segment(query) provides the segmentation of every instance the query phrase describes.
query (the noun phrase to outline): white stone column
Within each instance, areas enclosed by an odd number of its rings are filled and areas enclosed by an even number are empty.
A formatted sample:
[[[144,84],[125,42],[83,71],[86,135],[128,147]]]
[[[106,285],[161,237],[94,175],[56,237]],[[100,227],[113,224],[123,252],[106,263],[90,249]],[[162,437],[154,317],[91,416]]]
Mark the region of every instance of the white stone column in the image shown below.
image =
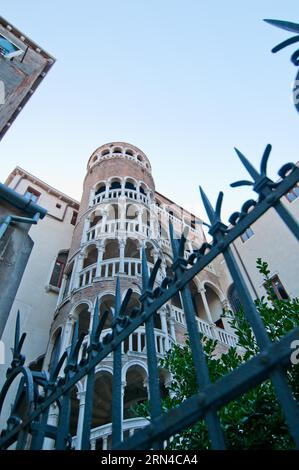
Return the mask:
[[[95,449],[96,451],[96,439],[92,439],[90,442],[90,450],[94,451]]]
[[[63,296],[67,280],[67,275],[65,274],[63,274],[62,282],[59,291],[59,293],[57,301],[57,306],[61,303]]]
[[[170,334],[172,338],[176,341],[176,336],[174,322],[175,324],[175,315],[173,311],[171,310],[169,321],[170,329]]]
[[[56,427],[58,426],[59,416],[59,410],[57,405],[54,401],[54,403],[50,405],[48,420],[47,424]],[[55,446],[55,440],[49,438],[45,438],[43,445],[43,450],[53,450]]]
[[[76,450],[82,449],[81,448],[82,435],[83,427],[83,423],[84,415],[85,403],[86,393],[85,391],[81,391],[77,393],[77,398],[79,401],[79,411],[77,427],[76,434]]]
[[[126,217],[126,200],[125,196],[121,196],[118,200],[118,213],[119,211],[118,217],[120,220],[120,225],[119,229],[124,232],[126,229],[125,225]]]
[[[77,271],[78,256],[74,259],[73,266],[73,267],[70,280],[69,288],[69,292],[73,292],[72,291],[75,287],[76,269]]]
[[[85,218],[84,223],[82,237],[81,241],[81,245],[87,242],[87,231],[89,230],[90,226],[90,217],[89,215]]]
[[[137,212],[137,218],[139,233],[142,233],[142,215],[143,211],[140,207]]]
[[[74,288],[78,288],[79,286],[79,275],[83,268],[84,259],[85,257],[84,253],[80,252],[78,256],[76,266],[75,280],[74,284]]]
[[[97,245],[98,255],[96,269],[96,277],[100,277],[101,273],[101,267],[103,259],[103,255],[105,251],[104,242],[104,240],[102,240],[97,243]]]
[[[125,250],[126,240],[124,239],[120,239],[119,242],[119,273],[124,273],[124,260]]]
[[[166,312],[164,308],[161,308],[159,312],[160,314],[161,322],[161,326],[162,330],[165,335],[165,348],[167,352],[170,348],[169,338],[168,333],[168,329],[166,317]]]
[[[209,323],[214,324],[209,307],[205,293],[206,291],[203,287],[199,289],[199,292],[201,296],[203,303],[205,312]]]
[[[107,220],[108,212],[107,210],[103,210],[102,214],[101,229],[101,233],[105,233],[106,224]]]
[[[71,314],[69,314],[66,322],[65,325],[63,332],[61,344],[61,355],[65,350],[69,345],[71,340],[71,339],[73,324],[73,319]]]

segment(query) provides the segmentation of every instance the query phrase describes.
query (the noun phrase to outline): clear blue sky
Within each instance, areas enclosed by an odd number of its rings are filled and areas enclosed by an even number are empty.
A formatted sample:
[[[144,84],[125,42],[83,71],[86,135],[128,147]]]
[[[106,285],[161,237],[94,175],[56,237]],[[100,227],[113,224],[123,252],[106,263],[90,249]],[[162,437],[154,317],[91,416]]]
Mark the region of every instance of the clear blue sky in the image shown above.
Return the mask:
[[[299,0],[204,1],[198,0],[111,0],[60,1],[11,0],[2,4],[1,14],[56,58],[56,64],[1,142],[1,182],[17,164],[73,197],[79,200],[88,157],[98,146],[111,141],[127,141],[141,148],[150,158],[157,189],[175,201],[192,209],[199,215],[203,214],[197,186],[201,184],[214,202],[219,190],[225,191],[224,215],[238,210],[249,194],[247,190],[229,188],[229,183],[246,176],[232,148],[236,146],[257,164],[267,143],[273,144],[270,173],[273,178],[284,161],[298,161],[298,134],[299,118],[291,101],[291,85],[296,71],[289,59],[295,45],[276,55],[271,54],[271,48],[291,35],[264,23],[262,18],[273,18],[299,22]]]

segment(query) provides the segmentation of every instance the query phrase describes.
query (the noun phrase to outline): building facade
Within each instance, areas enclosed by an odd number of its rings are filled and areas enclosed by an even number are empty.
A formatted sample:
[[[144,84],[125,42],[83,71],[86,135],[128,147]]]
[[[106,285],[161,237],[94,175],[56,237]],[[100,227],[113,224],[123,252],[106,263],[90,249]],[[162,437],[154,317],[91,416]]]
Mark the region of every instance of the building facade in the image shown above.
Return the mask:
[[[92,154],[88,162],[77,223],[75,227],[50,334],[50,341],[44,364],[45,368],[71,343],[75,322],[79,322],[79,334],[84,333],[83,351],[87,348],[95,301],[99,299],[100,315],[109,310],[109,315],[102,334],[108,334],[113,316],[116,277],[119,276],[122,295],[129,287],[134,291],[128,308],[130,312],[138,306],[141,287],[141,253],[144,248],[150,270],[159,256],[163,260],[157,278],[157,284],[168,272],[171,262],[171,253],[168,227],[170,218],[178,237],[184,227],[188,228],[187,256],[206,240],[200,220],[156,191],[149,160],[141,150],[130,144],[115,142],[100,147]],[[212,338],[217,338],[224,349],[236,343],[236,338],[230,328],[221,317],[224,308],[228,307],[226,298],[212,264],[196,277],[190,285],[200,331]],[[145,329],[143,325],[123,344],[122,371],[124,433],[128,434],[145,425],[145,420],[134,416],[132,406],[148,398],[147,367],[145,348]],[[91,444],[92,448],[106,448],[110,446],[111,430],[112,365],[112,357],[108,357],[99,367],[96,375]],[[154,320],[157,356],[161,358],[174,342],[183,343],[186,332],[184,314],[179,296],[157,313]],[[80,448],[81,425],[85,402],[84,381],[73,391],[72,430],[75,448]],[[161,370],[161,393],[166,394],[169,377]],[[55,409],[51,419],[55,421]]]
[[[125,142],[114,142],[100,146],[89,158],[80,204],[19,168],[14,169],[6,183],[22,194],[29,191],[48,211],[44,224],[34,228],[29,233],[36,239],[33,254],[17,294],[5,331],[7,344],[12,344],[11,336],[17,310],[21,312],[21,329],[28,332],[29,343],[25,349],[25,354],[32,362],[32,368],[47,369],[71,343],[76,322],[84,338],[80,353],[84,355],[89,343],[89,336],[93,318],[95,301],[99,301],[100,316],[109,312],[102,335],[109,333],[114,313],[116,279],[119,277],[122,297],[130,287],[133,292],[128,308],[128,314],[138,307],[141,288],[141,256],[144,249],[150,271],[158,257],[162,260],[156,280],[156,286],[167,275],[171,275],[171,249],[169,235],[169,220],[178,238],[184,230],[187,238],[185,257],[200,247],[206,239],[201,220],[156,190],[149,159],[139,148]],[[266,214],[235,242],[233,247],[254,299],[264,294],[262,281],[255,267],[256,258],[260,257],[269,262],[273,275],[273,286],[279,296],[298,296],[298,286],[296,281],[294,257],[299,255],[291,234],[286,232],[283,245],[281,241],[284,233],[283,224],[270,212]],[[221,256],[197,275],[189,284],[199,329],[205,336],[218,340],[218,352],[224,352],[237,344],[237,339],[228,321],[222,315],[225,310],[237,311],[243,301],[237,295],[223,260]],[[133,407],[148,398],[148,391],[145,328],[141,325],[122,345],[123,432],[126,437],[147,424],[147,420],[134,416]],[[107,449],[111,446],[112,388],[113,358],[111,354],[97,366],[92,420],[91,449]],[[186,325],[180,297],[178,294],[154,315],[154,331],[158,358],[162,358],[174,343],[182,344],[186,337]],[[85,382],[81,381],[72,392],[71,429],[73,447],[80,449],[83,416],[85,404]],[[297,187],[284,197],[290,211],[298,215],[299,192]],[[161,368],[160,373],[161,396],[167,395],[171,377]],[[52,405],[49,421],[54,426],[58,421],[58,409]],[[47,438],[44,448],[55,448],[55,443]],[[272,243],[270,252],[266,237],[271,237]]]

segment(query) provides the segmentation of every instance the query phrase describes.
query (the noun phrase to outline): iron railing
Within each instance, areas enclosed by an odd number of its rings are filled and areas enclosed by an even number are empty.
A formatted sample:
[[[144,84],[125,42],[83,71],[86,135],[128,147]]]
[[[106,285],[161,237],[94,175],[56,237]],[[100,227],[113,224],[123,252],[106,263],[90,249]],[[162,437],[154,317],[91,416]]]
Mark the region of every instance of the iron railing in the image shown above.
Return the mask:
[[[173,259],[171,276],[167,276],[155,287],[161,260],[157,260],[151,272],[149,271],[144,250],[142,257],[142,293],[139,299],[142,306],[126,314],[132,291],[128,290],[122,302],[119,277],[116,282],[115,313],[110,332],[103,336],[102,331],[109,312],[99,317],[99,304],[96,300],[89,344],[83,357],[81,347],[84,337],[78,337],[78,322],[76,325],[71,345],[51,366],[50,371],[36,372],[25,366],[25,358],[21,352],[26,334],[20,335],[20,321],[17,317],[12,363],[7,372],[7,379],[0,394],[0,413],[8,392],[15,379],[21,377],[6,429],[1,432],[0,449],[6,449],[15,444],[17,449],[42,449],[46,437],[55,439],[55,449],[68,449],[71,445],[70,427],[71,409],[71,392],[76,383],[85,378],[86,395],[80,449],[90,449],[91,428],[96,366],[113,352],[112,423],[112,449],[162,449],[164,442],[201,419],[205,420],[212,449],[225,449],[225,441],[218,410],[227,403],[266,380],[271,380],[295,446],[299,449],[299,408],[287,381],[287,368],[291,366],[291,343],[299,338],[299,327],[295,328],[277,342],[271,342],[251,296],[230,245],[236,239],[268,210],[273,208],[297,240],[299,239],[299,225],[281,202],[282,196],[292,189],[299,180],[299,169],[294,163],[286,163],[278,172],[279,182],[273,182],[267,175],[267,163],[271,149],[268,144],[261,161],[260,171],[256,170],[240,151],[235,150],[253,181],[239,181],[231,186],[251,185],[258,196],[258,200],[247,200],[239,211],[230,216],[230,227],[221,221],[221,207],[224,193],[219,194],[215,210],[201,188],[201,195],[209,220],[209,232],[212,238],[211,244],[206,242],[186,259],[185,254],[186,233],[177,241],[170,222],[170,235]],[[257,355],[214,383],[210,379],[189,287],[189,282],[220,254],[222,254],[242,302],[247,320],[252,328],[260,351]],[[181,293],[184,315],[194,363],[198,392],[168,413],[162,412],[153,314],[180,292]],[[143,324],[145,325],[146,348],[150,402],[150,424],[123,441],[122,424],[122,343]],[[57,426],[49,424],[49,408],[56,403],[59,409],[59,418]],[[23,392],[26,398],[26,405],[21,418],[17,411],[18,401]]]

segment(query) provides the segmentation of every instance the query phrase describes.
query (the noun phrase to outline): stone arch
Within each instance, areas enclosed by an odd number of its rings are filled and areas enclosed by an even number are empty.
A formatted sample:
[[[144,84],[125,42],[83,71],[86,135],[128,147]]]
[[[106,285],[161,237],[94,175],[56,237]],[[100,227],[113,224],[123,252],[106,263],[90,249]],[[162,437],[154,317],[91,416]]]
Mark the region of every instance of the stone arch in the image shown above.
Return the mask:
[[[125,218],[128,220],[137,220],[138,216],[138,213],[140,209],[137,204],[133,203],[127,203],[126,206],[126,214]]]
[[[78,333],[79,337],[82,333],[85,337],[89,332],[90,327],[91,313],[92,309],[89,301],[80,300],[72,310],[71,316],[73,321],[73,326],[77,321],[78,323]]]
[[[94,397],[92,409],[92,423],[91,427],[96,428],[112,421],[112,375],[110,371],[106,370],[100,370],[95,374],[94,391]]]
[[[113,146],[112,152],[113,154],[118,153],[116,154],[121,153],[121,154],[123,153],[123,149],[121,147],[117,146],[115,146],[114,148]]]
[[[122,179],[119,177],[111,177],[113,178],[109,178],[109,188],[110,190],[117,189],[121,189],[122,185]]]
[[[51,351],[48,368],[50,370],[52,364],[57,363],[59,359],[61,351],[62,340],[62,336],[63,326],[61,325],[56,328],[52,334],[50,343],[51,345]]]
[[[106,182],[105,180],[101,180],[95,184],[93,188],[95,196],[96,196],[105,192],[106,188]]]
[[[110,328],[113,319],[115,308],[115,295],[113,292],[109,292],[105,291],[102,295],[98,296],[99,304],[99,314],[100,318],[103,316],[104,312],[108,311],[109,313],[103,328],[104,329]]]
[[[128,176],[124,178],[124,185],[125,189],[133,190],[136,191],[138,187],[138,183],[137,180],[131,177]]]
[[[103,151],[102,149],[101,156],[102,157],[104,157],[110,155],[110,149],[104,149]]]
[[[147,384],[147,379],[148,377],[147,372],[144,367],[139,364],[131,363],[129,367],[127,368],[125,376],[126,379],[125,382],[126,383],[124,393],[124,419],[128,419],[134,417],[134,413],[133,413],[131,408],[137,404],[145,401],[148,399]]]
[[[86,245],[83,251],[84,257],[82,268],[83,269],[87,267],[97,263],[98,254],[98,250],[97,246],[93,243],[89,243],[91,244]]]
[[[121,210],[120,204],[116,203],[114,203],[106,206],[107,218],[108,221],[113,220],[118,220],[120,217],[120,208]]]
[[[149,263],[154,264],[155,262],[154,256],[155,248],[155,247],[151,242],[147,241],[145,244],[145,250],[146,258],[148,262]]]
[[[110,238],[105,240],[105,250],[103,254],[103,260],[113,259],[115,258],[119,258],[120,254],[119,240],[116,238]]]
[[[135,258],[140,259],[140,243],[138,239],[132,238],[127,238],[126,240],[125,251],[124,256],[127,258]]]
[[[91,228],[100,223],[103,217],[103,213],[102,209],[97,208],[91,212],[88,217],[89,223],[89,228]]]
[[[209,280],[204,280],[200,282],[204,288],[207,286],[209,287],[217,294],[221,301],[223,301],[225,300],[225,296],[223,292],[221,290],[216,284]]]

